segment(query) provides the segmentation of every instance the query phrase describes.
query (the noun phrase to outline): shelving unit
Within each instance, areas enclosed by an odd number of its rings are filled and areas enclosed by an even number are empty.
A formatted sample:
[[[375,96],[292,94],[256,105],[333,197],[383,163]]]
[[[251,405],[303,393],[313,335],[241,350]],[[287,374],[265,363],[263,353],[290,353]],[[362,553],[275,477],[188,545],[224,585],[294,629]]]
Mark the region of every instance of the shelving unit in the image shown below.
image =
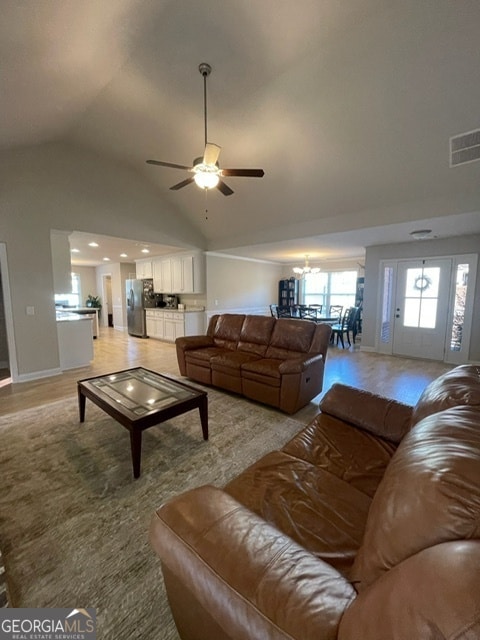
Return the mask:
[[[293,277],[289,279],[283,279],[279,281],[279,291],[278,302],[279,306],[293,306],[298,304],[298,280]]]

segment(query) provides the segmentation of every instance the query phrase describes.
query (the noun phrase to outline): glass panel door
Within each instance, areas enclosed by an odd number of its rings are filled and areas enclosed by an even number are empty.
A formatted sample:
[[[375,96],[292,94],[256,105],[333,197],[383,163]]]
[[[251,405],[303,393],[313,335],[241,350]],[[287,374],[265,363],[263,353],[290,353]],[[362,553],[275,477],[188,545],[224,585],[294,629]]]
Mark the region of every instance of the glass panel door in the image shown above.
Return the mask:
[[[451,259],[440,259],[403,262],[398,263],[397,280],[397,292],[394,319],[394,329],[393,354],[439,360],[443,360],[445,346],[449,303],[451,264]]]

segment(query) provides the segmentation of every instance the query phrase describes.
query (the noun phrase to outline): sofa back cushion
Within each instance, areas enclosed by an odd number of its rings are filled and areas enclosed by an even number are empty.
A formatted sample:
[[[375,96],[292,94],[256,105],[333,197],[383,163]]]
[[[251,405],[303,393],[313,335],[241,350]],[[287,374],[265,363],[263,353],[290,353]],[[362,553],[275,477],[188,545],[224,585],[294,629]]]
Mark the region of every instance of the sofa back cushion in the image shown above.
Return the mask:
[[[275,318],[266,316],[247,315],[244,320],[238,345],[238,349],[242,351],[255,354],[260,356],[264,356],[268,347],[273,328],[275,324]]]
[[[473,365],[460,365],[439,377],[427,386],[420,397],[414,409],[412,419],[412,427],[425,417],[454,406],[471,405],[480,410],[480,367]]]
[[[371,584],[385,572],[422,550],[447,541],[480,538],[480,412],[474,408],[463,406],[449,409],[426,418],[405,436],[394,455],[376,492],[369,513],[363,543],[356,557],[351,577],[359,591]]]
[[[217,318],[213,334],[213,338],[215,346],[233,350],[237,348],[243,324],[246,316],[242,314],[220,314]]]
[[[270,343],[265,356],[266,358],[281,359],[286,359],[305,354],[309,352],[315,332],[316,326],[313,322],[291,319],[277,319],[271,336]]]

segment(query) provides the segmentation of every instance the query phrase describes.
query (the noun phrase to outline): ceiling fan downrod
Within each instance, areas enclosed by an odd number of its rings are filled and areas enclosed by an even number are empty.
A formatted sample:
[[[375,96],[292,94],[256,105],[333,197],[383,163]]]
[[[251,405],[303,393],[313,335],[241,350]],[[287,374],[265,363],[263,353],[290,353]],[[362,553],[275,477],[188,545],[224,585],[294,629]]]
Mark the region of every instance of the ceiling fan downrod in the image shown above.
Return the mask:
[[[206,147],[208,139],[207,136],[207,83],[206,81],[212,70],[211,66],[207,63],[200,63],[199,68],[198,66],[199,71],[203,77],[204,85],[204,121],[205,143]]]

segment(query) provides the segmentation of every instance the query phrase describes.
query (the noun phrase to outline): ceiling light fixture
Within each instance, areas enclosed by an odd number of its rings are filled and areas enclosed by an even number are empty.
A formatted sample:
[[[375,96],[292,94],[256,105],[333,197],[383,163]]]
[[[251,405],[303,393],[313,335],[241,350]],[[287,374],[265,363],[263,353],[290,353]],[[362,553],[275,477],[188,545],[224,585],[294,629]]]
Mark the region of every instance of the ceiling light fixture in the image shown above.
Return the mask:
[[[72,248],[74,249],[71,249],[71,253],[80,253],[80,250],[76,248]]]
[[[294,273],[302,277],[306,275],[307,274],[312,273],[312,274],[320,272],[322,270],[318,267],[310,267],[309,262],[309,257],[308,253],[305,257],[305,265],[302,267],[294,267],[293,270]]]
[[[217,166],[213,165],[208,165],[202,162],[193,168],[194,174],[194,181],[200,188],[207,189],[215,188],[219,182],[219,170]]]
[[[88,246],[93,247],[97,247],[99,246],[98,243],[97,243],[93,241],[89,243],[88,242]]]
[[[418,240],[424,239],[428,237],[432,233],[432,229],[421,229],[419,230],[415,230],[411,232],[410,231],[410,235],[413,239]]]
[[[150,253],[149,249],[145,248],[144,247],[141,251],[141,252],[146,254]]]
[[[110,261],[110,258],[106,257],[105,258],[104,256],[103,261]]]
[[[121,253],[120,256],[120,257],[125,258],[129,256],[125,253]]]

